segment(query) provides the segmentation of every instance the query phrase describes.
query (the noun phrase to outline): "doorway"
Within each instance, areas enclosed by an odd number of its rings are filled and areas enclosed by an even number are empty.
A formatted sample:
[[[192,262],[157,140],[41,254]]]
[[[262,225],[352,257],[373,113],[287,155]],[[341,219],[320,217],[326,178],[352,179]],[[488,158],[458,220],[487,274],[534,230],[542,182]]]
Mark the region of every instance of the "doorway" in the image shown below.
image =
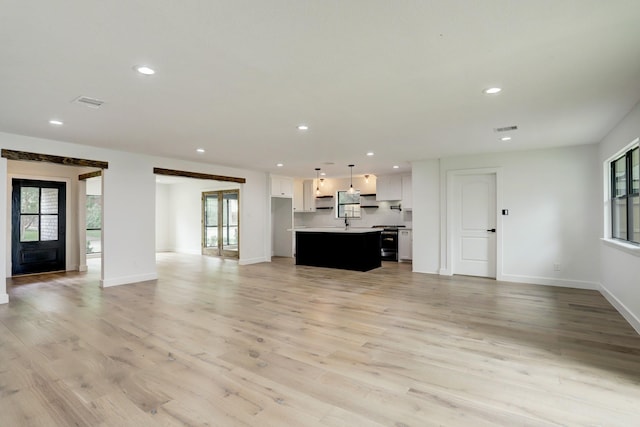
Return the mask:
[[[66,182],[44,181],[13,178],[12,183],[13,188],[12,193],[12,275],[21,275],[65,270],[66,262],[65,248],[66,244]]]
[[[496,173],[466,173],[453,175],[452,208],[452,214],[450,218],[452,222],[451,248],[452,262],[452,273],[457,274],[492,278],[496,278],[497,262],[497,230]]]
[[[239,259],[239,190],[222,190],[220,191],[210,191],[202,193],[202,255],[219,256]]]

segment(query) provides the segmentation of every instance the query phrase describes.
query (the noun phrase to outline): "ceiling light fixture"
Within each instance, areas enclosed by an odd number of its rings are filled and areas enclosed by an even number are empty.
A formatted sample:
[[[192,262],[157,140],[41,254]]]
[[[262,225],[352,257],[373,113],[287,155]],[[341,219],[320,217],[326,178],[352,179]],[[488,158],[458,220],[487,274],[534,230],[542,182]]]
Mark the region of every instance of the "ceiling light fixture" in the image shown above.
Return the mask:
[[[317,183],[316,192],[316,196],[320,196],[319,179],[319,173],[321,169],[319,168],[315,168],[316,174],[316,185]]]
[[[325,172],[321,172],[320,175],[322,176],[326,176],[326,173]]]
[[[353,194],[355,193],[355,189],[354,189],[352,184],[353,180],[353,168],[355,165],[353,164],[348,165],[348,166],[350,169],[350,187],[348,191],[349,194]]]
[[[309,129],[308,125],[302,124],[301,124],[297,126],[297,129],[303,131],[305,131]]]
[[[324,186],[324,178],[320,178],[320,185],[323,186]]]
[[[139,73],[147,76],[155,74],[155,70],[146,65],[141,65],[143,66],[135,66],[134,69]]]
[[[366,174],[364,175],[365,179],[365,183],[369,183],[369,176],[371,175],[367,174]]]
[[[394,165],[393,168],[395,169],[399,169],[399,166],[398,165]]]
[[[197,148],[196,151],[199,153],[205,153],[205,149],[201,148]]]
[[[501,92],[502,89],[498,87],[491,87],[483,90],[483,93],[486,94],[496,94],[500,92]]]
[[[506,137],[501,137],[500,140],[504,142],[509,141],[512,139],[510,136],[504,136]]]
[[[369,156],[374,156],[374,152],[367,152],[366,155]]]
[[[279,167],[283,167],[284,166],[283,163],[277,163],[276,166]]]
[[[64,123],[62,121],[54,119],[50,120],[49,119],[49,124],[56,126],[62,126]]]

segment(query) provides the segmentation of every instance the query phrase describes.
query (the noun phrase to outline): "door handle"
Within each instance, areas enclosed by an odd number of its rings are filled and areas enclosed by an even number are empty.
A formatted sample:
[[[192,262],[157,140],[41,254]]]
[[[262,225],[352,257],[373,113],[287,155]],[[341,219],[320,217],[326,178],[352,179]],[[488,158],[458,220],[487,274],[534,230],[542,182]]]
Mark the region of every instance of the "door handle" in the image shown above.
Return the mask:
[[[485,231],[490,232],[491,232],[495,233],[496,231],[496,229],[494,228],[490,229],[488,229]]]

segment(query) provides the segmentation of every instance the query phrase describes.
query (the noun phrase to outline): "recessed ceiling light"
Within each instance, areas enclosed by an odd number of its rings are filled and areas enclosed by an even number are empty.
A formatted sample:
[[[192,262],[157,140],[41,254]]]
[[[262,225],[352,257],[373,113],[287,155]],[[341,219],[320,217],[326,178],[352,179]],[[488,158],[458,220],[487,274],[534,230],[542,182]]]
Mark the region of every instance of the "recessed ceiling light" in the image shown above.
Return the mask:
[[[374,156],[374,152],[367,152],[366,155],[369,156]]]
[[[504,136],[506,137],[501,137],[500,140],[503,141],[510,141],[512,138],[509,136]]]
[[[64,123],[62,121],[54,119],[50,120],[49,119],[49,124],[57,126],[62,126]]]
[[[301,124],[297,126],[297,129],[303,131],[305,131],[309,129],[308,125],[302,124]]]
[[[398,165],[394,165],[393,167],[394,169],[398,169],[400,167]]]
[[[144,65],[142,66],[135,66],[134,69],[139,73],[145,75],[151,75],[155,74],[155,70],[149,67],[149,66]]]
[[[321,172],[320,175],[322,176],[326,176],[326,173],[325,172]]]
[[[196,151],[199,153],[205,153],[205,149],[201,148],[197,148]]]
[[[279,167],[283,167],[284,166],[283,163],[277,163],[276,166]]]
[[[500,92],[501,92],[502,89],[498,87],[491,87],[483,90],[483,93],[488,94],[496,94]]]

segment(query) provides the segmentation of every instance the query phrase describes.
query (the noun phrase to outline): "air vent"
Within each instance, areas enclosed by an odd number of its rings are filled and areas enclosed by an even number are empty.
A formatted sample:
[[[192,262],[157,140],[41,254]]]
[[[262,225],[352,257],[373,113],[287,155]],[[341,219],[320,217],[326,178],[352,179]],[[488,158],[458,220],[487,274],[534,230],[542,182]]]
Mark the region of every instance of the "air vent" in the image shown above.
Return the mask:
[[[496,132],[507,132],[516,130],[519,128],[515,125],[513,125],[511,126],[502,127],[496,128],[493,130]]]
[[[104,103],[104,101],[97,99],[84,96],[80,96],[71,102],[81,104],[91,108],[96,109],[100,108]]]

